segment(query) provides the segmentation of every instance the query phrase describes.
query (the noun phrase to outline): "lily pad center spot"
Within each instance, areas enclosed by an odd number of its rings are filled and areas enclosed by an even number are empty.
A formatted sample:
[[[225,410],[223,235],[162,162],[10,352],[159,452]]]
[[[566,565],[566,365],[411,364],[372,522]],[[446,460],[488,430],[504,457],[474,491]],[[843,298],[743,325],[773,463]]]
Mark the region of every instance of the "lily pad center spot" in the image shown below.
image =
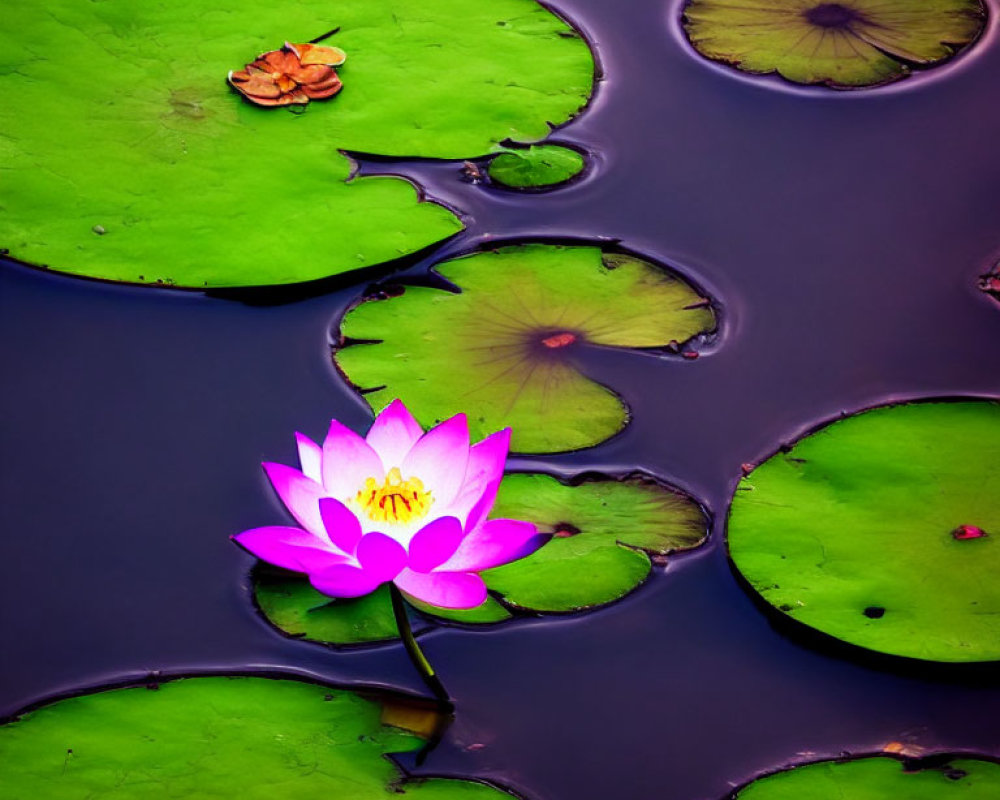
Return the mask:
[[[535,349],[542,355],[552,355],[572,348],[583,338],[581,333],[565,330],[544,330],[537,333],[537,341]]]
[[[852,23],[864,21],[864,17],[854,10],[837,3],[823,3],[802,12],[809,23],[823,28],[834,29],[850,29]]]

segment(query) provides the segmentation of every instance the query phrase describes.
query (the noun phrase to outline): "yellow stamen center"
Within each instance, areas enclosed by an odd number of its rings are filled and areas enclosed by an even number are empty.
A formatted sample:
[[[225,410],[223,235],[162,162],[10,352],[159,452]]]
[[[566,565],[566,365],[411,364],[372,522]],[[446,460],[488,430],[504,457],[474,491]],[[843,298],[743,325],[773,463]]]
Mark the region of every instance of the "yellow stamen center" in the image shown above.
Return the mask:
[[[404,524],[425,517],[433,501],[430,492],[425,490],[419,478],[411,477],[404,481],[398,467],[393,467],[388,473],[383,484],[379,485],[374,477],[367,478],[364,487],[357,493],[357,501],[369,518],[377,522],[400,523]]]

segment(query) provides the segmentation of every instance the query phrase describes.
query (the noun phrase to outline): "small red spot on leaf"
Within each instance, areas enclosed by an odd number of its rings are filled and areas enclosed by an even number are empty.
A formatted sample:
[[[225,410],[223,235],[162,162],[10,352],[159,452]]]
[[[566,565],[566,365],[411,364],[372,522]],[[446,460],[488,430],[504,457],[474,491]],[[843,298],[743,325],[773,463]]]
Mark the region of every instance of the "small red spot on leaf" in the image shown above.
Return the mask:
[[[578,534],[582,531],[577,527],[571,523],[562,522],[554,524],[553,529],[553,538],[568,538]]]
[[[553,349],[564,347],[574,343],[577,338],[576,334],[568,332],[562,332],[546,337],[541,340],[543,345],[548,348]]]
[[[952,537],[956,540],[960,541],[974,539],[984,538],[988,535],[984,530],[976,526],[970,525],[961,525],[952,531]]]
[[[751,463],[741,463],[741,471],[744,477],[748,475],[755,469],[755,465]]]
[[[991,295],[1000,301],[1000,265],[992,272],[981,276],[979,280],[979,288],[984,292]]]
[[[692,351],[683,351],[681,354],[684,359],[690,360],[694,360],[699,357],[699,353]]]

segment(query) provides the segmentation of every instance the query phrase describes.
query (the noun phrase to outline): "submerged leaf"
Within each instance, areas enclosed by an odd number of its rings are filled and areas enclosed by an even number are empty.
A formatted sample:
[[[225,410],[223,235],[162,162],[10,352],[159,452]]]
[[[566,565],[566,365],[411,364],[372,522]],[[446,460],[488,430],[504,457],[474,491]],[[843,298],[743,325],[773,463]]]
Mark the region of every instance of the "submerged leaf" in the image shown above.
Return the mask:
[[[844,761],[821,762],[797,766],[759,778],[735,793],[733,800],[841,800],[887,800],[891,798],[910,800],[992,800],[1000,795],[1000,763],[966,757],[954,759],[942,765],[938,759],[934,766],[922,768],[904,764],[899,760],[887,757],[866,757]]]
[[[527,148],[506,150],[489,162],[488,172],[492,181],[505,186],[515,188],[537,188],[550,187],[566,182],[583,171],[585,164],[583,156],[575,150],[557,145],[534,145]]]
[[[981,534],[1000,530],[1000,508],[994,488],[1000,484],[1000,404],[989,402],[938,402],[882,408],[839,421],[803,439],[788,452],[779,452],[742,480],[733,502],[729,523],[729,549],[736,567],[767,602],[803,623],[854,645],[894,655],[949,662],[1000,660],[1000,544],[997,537]]]
[[[621,598],[639,586],[649,575],[651,554],[661,563],[665,555],[699,546],[707,535],[707,518],[694,500],[651,480],[637,476],[619,480],[591,479],[569,486],[549,476],[534,474],[513,474],[503,479],[492,517],[527,519],[553,538],[532,556],[482,573],[492,594],[485,605],[469,611],[452,611],[415,603],[422,614],[464,624],[492,624],[512,617],[510,608],[538,612],[568,612],[599,606]],[[259,606],[270,622],[289,634],[332,644],[359,644],[385,640],[396,636],[389,596],[383,590],[357,601],[331,601],[311,588],[304,575],[282,572],[280,577],[256,569],[253,580]]]
[[[448,261],[438,267],[441,274],[462,288],[460,295],[423,287],[408,287],[401,296],[365,302],[347,313],[340,328],[343,337],[370,342],[338,348],[334,359],[350,381],[363,389],[375,389],[363,395],[377,412],[398,396],[425,427],[460,412],[467,412],[473,439],[505,426],[513,427],[512,450],[523,452],[555,452],[596,445],[623,429],[629,413],[616,394],[583,376],[573,364],[573,352],[580,343],[637,348],[661,347],[713,329],[716,317],[697,292],[680,278],[635,257],[603,253],[599,248],[533,244],[503,248]]]
[[[5,798],[109,798],[145,800],[152,797],[343,798],[378,800],[392,794],[471,800],[510,800],[511,795],[485,784],[453,779],[405,780],[386,755],[419,749],[423,739],[398,729],[423,730],[428,720],[392,701],[384,703],[348,691],[295,681],[242,677],[209,677],[174,680],[155,686],[111,690],[65,699],[28,713],[0,729],[0,761],[18,766],[4,775]]]
[[[908,75],[909,65],[928,66],[945,60],[977,38],[985,25],[985,8],[979,0],[843,0],[834,3],[817,0],[690,0],[684,11],[684,27],[694,47],[704,56],[755,74],[775,72],[793,82],[851,88],[883,84]]]
[[[0,105],[0,148],[4,169],[0,243],[14,258],[67,272],[105,279],[197,287],[243,286],[307,281],[393,260],[418,251],[461,230],[461,221],[444,207],[420,200],[411,183],[385,176],[349,180],[353,163],[341,151],[408,157],[469,158],[493,152],[504,139],[539,140],[585,105],[593,81],[593,59],[584,41],[568,25],[533,0],[409,0],[342,0],[334,5],[318,0],[247,6],[234,0],[178,0],[174,2],[82,3],[77,0],[50,0],[41,14],[35,1],[7,0],[0,35],[0,94],[18,100]],[[342,27],[334,41],[352,56],[338,71],[348,87],[333,102],[309,104],[299,115],[251,106],[225,86],[226,72],[281,41],[306,42],[334,23]],[[334,81],[282,90],[258,72],[245,71],[256,98],[299,103],[333,90]],[[308,46],[303,69],[323,72],[312,60],[339,61],[335,48]]]

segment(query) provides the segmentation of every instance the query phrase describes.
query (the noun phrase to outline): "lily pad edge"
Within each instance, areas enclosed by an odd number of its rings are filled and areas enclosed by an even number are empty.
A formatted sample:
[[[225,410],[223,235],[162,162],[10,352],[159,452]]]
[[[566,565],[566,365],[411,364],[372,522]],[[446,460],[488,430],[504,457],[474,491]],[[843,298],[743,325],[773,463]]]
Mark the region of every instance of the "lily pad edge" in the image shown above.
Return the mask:
[[[721,74],[741,80],[751,85],[764,86],[793,93],[815,97],[818,89],[825,96],[829,96],[828,90],[847,96],[852,94],[877,92],[888,87],[909,88],[931,77],[940,69],[946,69],[972,53],[988,35],[993,25],[993,12],[984,0],[979,0],[983,16],[983,25],[975,37],[965,45],[959,46],[948,56],[930,65],[915,64],[897,56],[893,56],[905,70],[902,76],[863,86],[852,86],[829,81],[819,81],[811,83],[800,83],[786,78],[776,69],[753,71],[735,63],[709,58],[698,51],[687,35],[685,30],[686,10],[692,0],[682,0],[679,6],[679,13],[670,13],[670,25],[677,39],[687,51],[689,55]]]
[[[787,762],[778,766],[760,771],[731,790],[720,800],[738,800],[739,793],[758,781],[783,773],[802,768],[827,764],[832,765],[844,764],[874,758],[881,758],[898,761],[903,772],[913,772],[944,768],[951,762],[957,760],[976,760],[1000,765],[1000,757],[972,751],[943,749],[912,756],[880,750],[872,751],[866,750],[858,752],[844,751],[839,755],[819,758],[814,760]]]
[[[566,188],[582,182],[595,173],[596,154],[582,146],[564,141],[558,141],[547,138],[536,142],[518,142],[500,143],[504,146],[486,158],[482,167],[488,178],[488,186],[498,191],[515,194],[543,194]],[[574,152],[583,159],[583,164],[579,171],[558,182],[533,186],[525,186],[509,185],[498,180],[489,174],[490,166],[496,159],[506,154],[529,150],[532,147],[556,148]]]
[[[793,617],[770,603],[741,572],[730,552],[729,531],[733,501],[742,484],[752,476],[752,470],[739,477],[733,485],[722,531],[722,540],[729,569],[735,580],[754,605],[776,630],[795,642],[822,653],[831,654],[879,669],[886,669],[899,673],[903,667],[908,674],[933,678],[952,679],[957,677],[994,679],[999,661],[981,661],[959,662],[939,661],[889,653],[862,646],[834,636]],[[841,421],[873,411],[912,405],[943,404],[958,402],[985,402],[1000,406],[1000,396],[950,394],[938,396],[920,396],[866,405],[854,411],[843,410],[837,416],[812,423],[792,433],[776,448],[752,462],[753,470],[776,456],[790,452],[796,444]]]
[[[452,714],[435,699],[427,696],[408,692],[381,684],[349,683],[332,683],[310,676],[267,668],[262,670],[184,671],[161,674],[154,670],[141,677],[134,675],[113,680],[78,686],[34,699],[7,715],[0,716],[0,727],[26,722],[33,713],[69,700],[121,690],[134,689],[158,690],[164,684],[209,678],[253,679],[300,683],[317,688],[352,694],[382,707],[385,702],[417,705],[429,709],[436,708],[444,721],[442,727],[429,736],[386,720],[382,722],[383,727],[392,729],[421,741],[424,749],[435,746],[444,729],[448,727]],[[523,794],[494,780],[443,773],[422,773],[414,776],[403,767],[396,756],[420,752],[415,749],[386,753],[382,757],[392,764],[396,777],[385,786],[389,793],[404,791],[408,787],[434,780],[444,780],[460,783],[481,785],[509,795],[514,800],[527,800]]]
[[[365,303],[389,299],[402,295],[409,288],[428,288],[455,294],[463,294],[463,289],[440,273],[436,267],[464,258],[520,246],[538,245],[557,247],[594,247],[600,249],[603,257],[617,255],[642,261],[689,286],[713,313],[714,327],[695,334],[684,341],[649,347],[635,346],[631,347],[604,345],[586,341],[587,348],[645,354],[658,358],[677,360],[710,354],[723,334],[727,319],[725,308],[715,292],[710,292],[698,281],[679,268],[625,246],[615,239],[589,239],[581,237],[544,237],[493,239],[478,242],[446,255],[421,271],[400,273],[397,280],[390,274],[369,284],[360,296],[344,307],[334,323],[330,357],[337,374],[359,399],[370,393],[385,389],[385,385],[362,387],[352,381],[336,359],[337,352],[350,347],[382,344],[382,339],[355,339],[342,334],[343,320],[354,310]],[[621,428],[611,436],[594,445],[579,449],[529,453],[533,457],[580,452],[604,445],[622,435],[632,422],[632,408],[618,390],[586,374],[587,379],[600,386],[614,396],[625,410],[625,419]]]

